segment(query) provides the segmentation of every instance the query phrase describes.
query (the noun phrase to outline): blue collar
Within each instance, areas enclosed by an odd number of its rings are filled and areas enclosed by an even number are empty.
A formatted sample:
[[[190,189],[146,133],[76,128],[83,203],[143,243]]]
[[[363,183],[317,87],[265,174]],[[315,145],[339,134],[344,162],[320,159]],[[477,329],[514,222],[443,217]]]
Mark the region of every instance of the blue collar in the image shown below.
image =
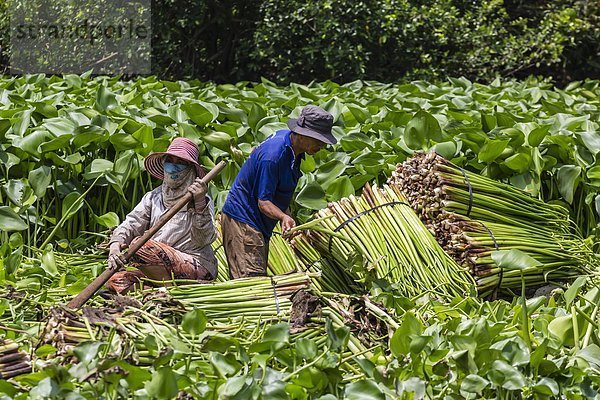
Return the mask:
[[[287,130],[287,133],[285,134],[284,141],[285,145],[289,147],[292,147],[291,136],[292,132],[291,130]]]

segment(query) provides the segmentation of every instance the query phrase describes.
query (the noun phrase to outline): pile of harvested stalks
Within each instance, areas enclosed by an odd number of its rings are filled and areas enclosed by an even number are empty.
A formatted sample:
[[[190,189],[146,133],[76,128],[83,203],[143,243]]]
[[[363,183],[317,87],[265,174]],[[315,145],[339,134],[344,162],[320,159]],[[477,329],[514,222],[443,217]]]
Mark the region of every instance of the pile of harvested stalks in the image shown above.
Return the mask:
[[[474,283],[469,274],[444,252],[435,239],[424,226],[401,194],[386,186],[379,188],[367,185],[360,197],[350,196],[330,205],[316,214],[318,223],[310,229],[309,236],[312,243],[322,256],[346,271],[358,281],[367,283],[375,279],[385,279],[396,284],[402,294],[409,296],[415,296],[428,292],[443,297],[464,296],[472,290]]]
[[[539,262],[539,266],[524,272],[527,286],[542,284],[550,280],[561,280],[592,272],[591,267],[595,256],[579,234],[572,231],[567,210],[560,206],[546,203],[517,188],[464,170],[433,153],[419,153],[398,166],[389,183],[404,196],[444,249],[460,264],[469,268],[477,283],[479,293],[484,296],[497,288],[518,288],[520,284],[520,271],[502,271],[490,256],[494,251],[516,249],[525,253]]]

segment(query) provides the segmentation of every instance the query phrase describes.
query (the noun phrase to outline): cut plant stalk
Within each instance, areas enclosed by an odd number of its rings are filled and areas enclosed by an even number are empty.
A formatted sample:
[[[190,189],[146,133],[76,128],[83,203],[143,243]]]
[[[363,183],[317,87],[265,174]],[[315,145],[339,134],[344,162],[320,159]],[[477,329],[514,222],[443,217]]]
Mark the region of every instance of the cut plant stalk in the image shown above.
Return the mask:
[[[22,351],[19,351],[19,344],[9,339],[0,340],[0,379],[6,379],[18,376],[19,375],[31,372],[32,368],[30,359],[28,354]]]

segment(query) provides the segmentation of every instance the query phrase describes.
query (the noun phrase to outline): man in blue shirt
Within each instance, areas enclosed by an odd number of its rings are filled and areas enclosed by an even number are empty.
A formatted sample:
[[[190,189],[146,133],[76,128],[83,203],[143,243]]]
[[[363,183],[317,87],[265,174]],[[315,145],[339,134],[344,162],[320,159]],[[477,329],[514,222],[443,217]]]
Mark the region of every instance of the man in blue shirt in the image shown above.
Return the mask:
[[[235,278],[266,275],[268,252],[268,243],[274,228],[279,220],[283,233],[295,226],[295,222],[289,213],[289,206],[299,178],[301,176],[300,165],[305,153],[313,154],[329,144],[335,144],[337,141],[331,132],[334,117],[328,112],[317,106],[309,105],[302,109],[300,118],[288,120],[289,130],[279,130],[255,148],[242,167],[231,188],[222,210],[221,223],[224,249],[226,254],[231,278]]]

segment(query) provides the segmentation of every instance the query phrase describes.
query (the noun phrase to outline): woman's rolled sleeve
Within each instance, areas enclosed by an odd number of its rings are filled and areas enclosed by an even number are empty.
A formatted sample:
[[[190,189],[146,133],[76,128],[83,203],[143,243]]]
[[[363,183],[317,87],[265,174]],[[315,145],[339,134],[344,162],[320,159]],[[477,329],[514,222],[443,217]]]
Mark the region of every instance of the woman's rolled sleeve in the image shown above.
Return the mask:
[[[149,227],[151,216],[151,200],[152,192],[145,194],[141,200],[131,212],[127,215],[125,219],[114,231],[110,239],[110,243],[116,242],[128,245],[132,239],[143,234]]]

